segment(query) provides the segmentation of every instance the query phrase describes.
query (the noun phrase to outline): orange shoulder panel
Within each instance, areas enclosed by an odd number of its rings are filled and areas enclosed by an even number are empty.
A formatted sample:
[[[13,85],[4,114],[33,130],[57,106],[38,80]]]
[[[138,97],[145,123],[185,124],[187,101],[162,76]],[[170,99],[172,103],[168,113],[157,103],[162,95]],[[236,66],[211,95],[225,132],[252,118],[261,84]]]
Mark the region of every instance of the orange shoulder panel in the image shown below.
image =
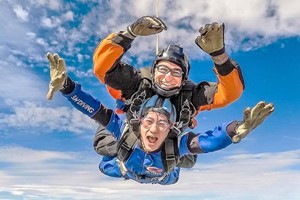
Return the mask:
[[[239,73],[235,68],[232,72],[225,76],[220,76],[217,72],[215,68],[214,69],[214,70],[217,75],[219,82],[218,80],[217,92],[215,93],[213,103],[209,105],[202,106],[198,109],[201,111],[205,110],[209,110],[217,108],[221,108],[226,106],[233,102],[239,98],[243,92],[243,85],[239,77]]]
[[[118,59],[123,55],[124,51],[124,49],[119,45],[112,43],[112,38],[116,36],[116,34],[112,32],[107,38],[103,39],[97,47],[94,53],[93,58],[94,69],[94,73],[101,83],[105,83],[104,80],[105,80],[105,76],[107,72],[113,65],[116,61]]]
[[[121,91],[119,90],[117,90],[113,88],[106,85],[108,91],[111,96],[115,99],[121,99]]]

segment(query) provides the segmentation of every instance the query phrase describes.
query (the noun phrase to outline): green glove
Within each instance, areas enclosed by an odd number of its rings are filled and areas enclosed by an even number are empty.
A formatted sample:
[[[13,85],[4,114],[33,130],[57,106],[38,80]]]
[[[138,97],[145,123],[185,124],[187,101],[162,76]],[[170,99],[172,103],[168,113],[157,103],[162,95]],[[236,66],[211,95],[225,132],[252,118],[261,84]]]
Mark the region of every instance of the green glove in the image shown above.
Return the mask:
[[[244,114],[243,121],[239,123],[237,127],[236,128],[236,135],[232,137],[232,139],[233,143],[237,143],[241,141],[244,138],[254,129],[264,121],[274,110],[274,105],[270,103],[267,104],[263,101],[257,103],[257,105],[252,108],[248,107],[244,110]]]
[[[64,59],[60,58],[58,54],[56,53],[55,52],[52,56],[48,51],[47,56],[50,66],[50,77],[51,79],[49,85],[49,90],[47,95],[47,99],[50,100],[52,100],[54,93],[55,92],[63,88],[63,85],[67,77],[66,68],[66,67]]]
[[[127,31],[133,38],[139,36],[147,36],[159,33],[163,31],[163,30],[167,30],[167,27],[163,21],[157,17],[151,16],[146,16],[139,18],[137,21],[127,27]]]
[[[224,37],[224,31],[225,27],[224,23],[219,24],[215,22],[211,24],[207,24],[199,29],[200,35],[196,38],[195,43],[205,52],[211,55],[212,56],[217,56],[222,54],[225,52]]]

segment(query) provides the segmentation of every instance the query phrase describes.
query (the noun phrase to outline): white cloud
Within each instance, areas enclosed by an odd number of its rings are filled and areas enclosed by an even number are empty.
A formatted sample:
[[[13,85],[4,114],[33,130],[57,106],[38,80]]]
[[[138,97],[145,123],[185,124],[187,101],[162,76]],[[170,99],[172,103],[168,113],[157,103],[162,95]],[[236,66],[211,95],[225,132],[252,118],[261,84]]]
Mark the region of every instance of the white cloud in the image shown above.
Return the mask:
[[[21,7],[23,6],[17,5],[16,5],[13,10],[14,10],[14,11],[18,18],[22,20],[23,21],[28,21],[28,12]]]
[[[37,0],[39,1],[34,0],[30,0],[27,2],[29,2],[31,6],[38,7],[46,7],[52,10],[58,10],[62,7],[61,2],[60,0]]]
[[[44,107],[34,103],[26,101],[22,103],[18,102],[18,105],[10,105],[14,112],[6,114],[0,114],[0,125],[4,127],[12,127],[16,128],[21,127],[29,129],[39,128],[37,129],[45,128],[45,132],[56,131],[67,131],[77,133],[81,133],[87,130],[96,130],[97,125],[94,121],[73,108],[71,109],[67,107],[56,107],[52,108],[48,107]],[[9,105],[9,102],[6,103]]]
[[[226,32],[225,37],[226,45],[228,52],[242,50],[247,51],[267,45],[276,40],[283,37],[288,37],[299,36],[300,29],[299,14],[299,9],[295,0],[289,0],[263,1],[259,0],[247,1],[227,0],[221,1],[203,1],[191,0],[186,2],[166,0],[167,1],[159,1],[159,16],[165,21],[169,28],[166,32],[160,34],[160,47],[164,47],[168,43],[179,43],[186,49],[191,59],[198,59],[205,55],[194,43],[194,39],[197,35],[198,28],[206,23],[214,21],[225,22],[226,26]],[[36,33],[36,37],[42,39],[51,46],[43,45],[43,51],[36,51],[37,57],[43,57],[41,54],[48,51],[63,52],[70,57],[77,53],[86,54],[86,49],[78,48],[78,45],[88,43],[91,37],[101,38],[106,36],[111,32],[117,32],[124,29],[137,18],[144,15],[155,15],[155,2],[151,0],[145,0],[141,2],[130,0],[123,1],[117,0],[105,2],[98,4],[92,1],[81,2],[91,7],[91,10],[84,15],[79,14],[75,3],[70,4],[65,2],[52,0],[53,1],[25,1],[21,4],[16,4],[16,0],[2,5],[3,15],[12,17],[4,17],[1,19],[10,19],[10,24],[17,24],[11,27],[5,25],[5,33],[11,37],[10,41],[20,40],[19,44],[24,43],[32,47],[24,52],[28,54],[30,49],[41,48],[38,44],[34,44],[30,38],[22,38],[19,34],[23,32],[17,30],[23,28],[24,35],[28,32]],[[146,38],[137,38],[130,52],[130,56],[137,56],[139,64],[152,57],[155,51],[155,37],[148,37]],[[16,10],[30,10],[30,16],[41,20],[41,22],[32,21],[27,27],[19,23],[15,22],[15,17],[9,13],[10,9],[10,4],[19,9]],[[77,20],[80,24],[67,29],[67,22]],[[50,29],[46,34],[41,30],[41,26]],[[95,45],[88,50],[91,55],[96,45]],[[115,5],[120,5],[121,9],[114,9]],[[53,13],[53,10],[62,12]],[[48,12],[52,12],[49,16]]]
[[[20,158],[22,162],[15,163],[15,159],[8,160],[12,162],[11,164],[17,164],[0,171],[3,178],[0,184],[0,192],[8,192],[15,195],[20,194],[25,198],[34,195],[36,199],[61,199],[65,198],[72,199],[99,199],[99,193],[102,199],[132,198],[143,199],[149,199],[149,194],[152,198],[159,199],[169,198],[180,199],[244,199],[279,200],[283,198],[291,200],[296,200],[300,196],[300,192],[296,189],[300,187],[300,172],[298,167],[300,163],[299,150],[275,153],[247,154],[234,155],[229,157],[225,157],[212,163],[205,162],[205,158],[200,157],[197,165],[192,169],[182,170],[179,182],[174,185],[167,186],[140,184],[130,180],[127,181],[106,177],[97,170],[97,155],[92,155],[54,152],[38,151],[17,147],[19,148],[0,148],[0,155],[17,155],[32,158],[28,160]],[[68,162],[59,163],[47,162],[54,159],[67,159]],[[29,174],[33,178],[25,179]],[[203,156],[205,157],[209,156],[214,157],[213,154]],[[82,160],[77,160],[80,158],[86,158]],[[31,163],[34,158],[34,165]],[[33,157],[41,157],[36,159]]]
[[[0,37],[0,47],[5,47],[6,51],[17,46],[19,49],[23,49],[24,47],[29,48],[27,47],[31,45],[30,44],[26,38],[26,33],[29,29],[26,25],[26,23],[20,21],[13,10],[13,9],[6,1],[2,1],[0,5],[0,22],[1,26]],[[4,55],[0,49],[0,57],[1,59],[6,58],[2,56]]]
[[[198,59],[204,55],[194,43],[194,38],[196,38],[198,29],[206,23],[215,21],[224,22],[226,26],[225,40],[227,49],[229,52],[241,50],[247,51],[265,46],[283,37],[288,37],[299,36],[300,27],[298,18],[299,18],[300,9],[296,5],[294,0],[285,1],[281,0],[273,1],[260,1],[262,0],[246,1],[226,0],[221,2],[219,1],[201,1],[193,0],[185,2],[168,0],[159,2],[159,15],[166,23],[169,29],[167,31],[160,34],[160,47],[163,47],[170,43],[179,43],[187,50],[188,54],[191,59]],[[95,8],[85,16],[82,24],[88,31],[93,26],[98,27],[99,33],[96,34],[103,37],[107,36],[109,32],[117,32],[124,29],[137,18],[144,15],[155,15],[155,2],[150,0],[146,0],[142,3],[132,0],[122,1],[116,0]],[[146,60],[154,53],[156,37],[141,37],[136,39],[130,50],[131,56],[140,58],[139,64]],[[120,5],[124,9],[120,10],[113,9],[116,4]],[[144,54],[145,59],[139,57]]]
[[[83,55],[81,54],[77,54],[78,61],[81,62],[83,61]]]
[[[0,61],[0,71],[1,69],[0,78],[1,85],[0,90],[0,99],[7,99],[24,100],[41,99],[45,96],[48,89],[46,82],[41,79],[38,75],[33,73],[32,69],[28,69],[24,68],[24,63],[17,57],[11,55],[7,57],[7,61]]]
[[[41,25],[44,27],[49,28],[53,28],[59,26],[61,24],[61,20],[57,17],[53,17],[47,18],[48,17],[43,17],[41,20]]]
[[[63,16],[64,20],[67,21],[73,21],[74,19],[74,13],[71,11],[66,12]]]
[[[39,150],[39,151],[17,146],[1,146],[0,149],[1,154],[0,155],[0,162],[10,163],[14,163],[18,164],[23,163],[35,163],[47,161],[60,159],[61,160],[74,160],[76,156],[72,154],[68,153],[61,152],[49,151]]]
[[[54,10],[59,10],[60,9],[62,5],[61,6],[61,1],[59,0],[51,0],[47,1],[47,3],[49,7],[50,8]]]
[[[45,49],[49,48],[49,44],[42,38],[37,38],[36,40],[37,44],[38,44],[45,48]]]
[[[68,71],[74,73],[77,77],[81,78],[90,77],[94,77],[94,74],[93,69],[90,69],[86,71],[83,71],[79,70],[75,67],[70,66],[69,68],[68,66]],[[80,60],[84,57],[80,57],[79,60]]]

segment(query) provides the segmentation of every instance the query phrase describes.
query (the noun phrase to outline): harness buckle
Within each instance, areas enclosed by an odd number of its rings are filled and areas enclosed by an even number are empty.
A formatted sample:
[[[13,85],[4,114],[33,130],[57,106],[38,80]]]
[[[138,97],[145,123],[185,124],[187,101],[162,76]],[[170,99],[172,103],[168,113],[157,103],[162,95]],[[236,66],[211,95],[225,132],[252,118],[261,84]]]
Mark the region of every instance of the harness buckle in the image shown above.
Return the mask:
[[[175,160],[175,155],[173,154],[169,155],[171,154],[167,154],[165,159],[167,160],[165,161],[170,161]]]
[[[128,151],[132,149],[131,148],[126,142],[124,142],[120,145],[123,147]]]

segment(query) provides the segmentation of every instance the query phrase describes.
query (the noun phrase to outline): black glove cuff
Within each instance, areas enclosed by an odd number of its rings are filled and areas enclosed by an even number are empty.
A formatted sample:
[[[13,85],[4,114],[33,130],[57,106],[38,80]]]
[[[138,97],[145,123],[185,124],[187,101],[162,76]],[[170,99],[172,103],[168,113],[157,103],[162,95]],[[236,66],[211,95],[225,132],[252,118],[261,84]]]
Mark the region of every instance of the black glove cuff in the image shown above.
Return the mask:
[[[217,51],[211,53],[208,55],[215,57],[213,56],[218,56],[224,53],[225,53],[225,45],[223,48]],[[199,46],[199,45],[198,44],[198,46]]]
[[[204,153],[204,152],[200,147],[198,140],[198,135],[200,134],[195,134],[191,132],[189,132],[188,135],[188,148],[191,153],[196,154]]]
[[[131,43],[132,43],[134,39],[131,39],[127,37],[122,34],[124,32],[123,31],[119,32],[113,39],[112,37],[112,42],[119,45],[123,47],[125,51],[129,50],[131,47]]]
[[[69,94],[74,90],[75,86],[75,82],[73,81],[68,77],[67,78],[64,83],[63,88],[64,89],[60,89],[60,93],[61,92],[64,94]]]
[[[101,104],[99,109],[98,110],[95,114],[95,115],[91,117],[93,119],[100,124],[105,127],[108,125],[111,119],[112,114],[113,116],[113,112],[112,110],[105,107]]]
[[[219,75],[224,76],[225,76],[232,72],[235,67],[233,63],[232,64],[231,59],[229,59],[224,63],[220,65],[216,64],[215,63],[215,68],[216,68]]]
[[[228,134],[231,138],[237,134],[236,131],[236,129],[240,123],[237,121],[233,121],[233,122],[229,124],[226,128],[226,130]]]

